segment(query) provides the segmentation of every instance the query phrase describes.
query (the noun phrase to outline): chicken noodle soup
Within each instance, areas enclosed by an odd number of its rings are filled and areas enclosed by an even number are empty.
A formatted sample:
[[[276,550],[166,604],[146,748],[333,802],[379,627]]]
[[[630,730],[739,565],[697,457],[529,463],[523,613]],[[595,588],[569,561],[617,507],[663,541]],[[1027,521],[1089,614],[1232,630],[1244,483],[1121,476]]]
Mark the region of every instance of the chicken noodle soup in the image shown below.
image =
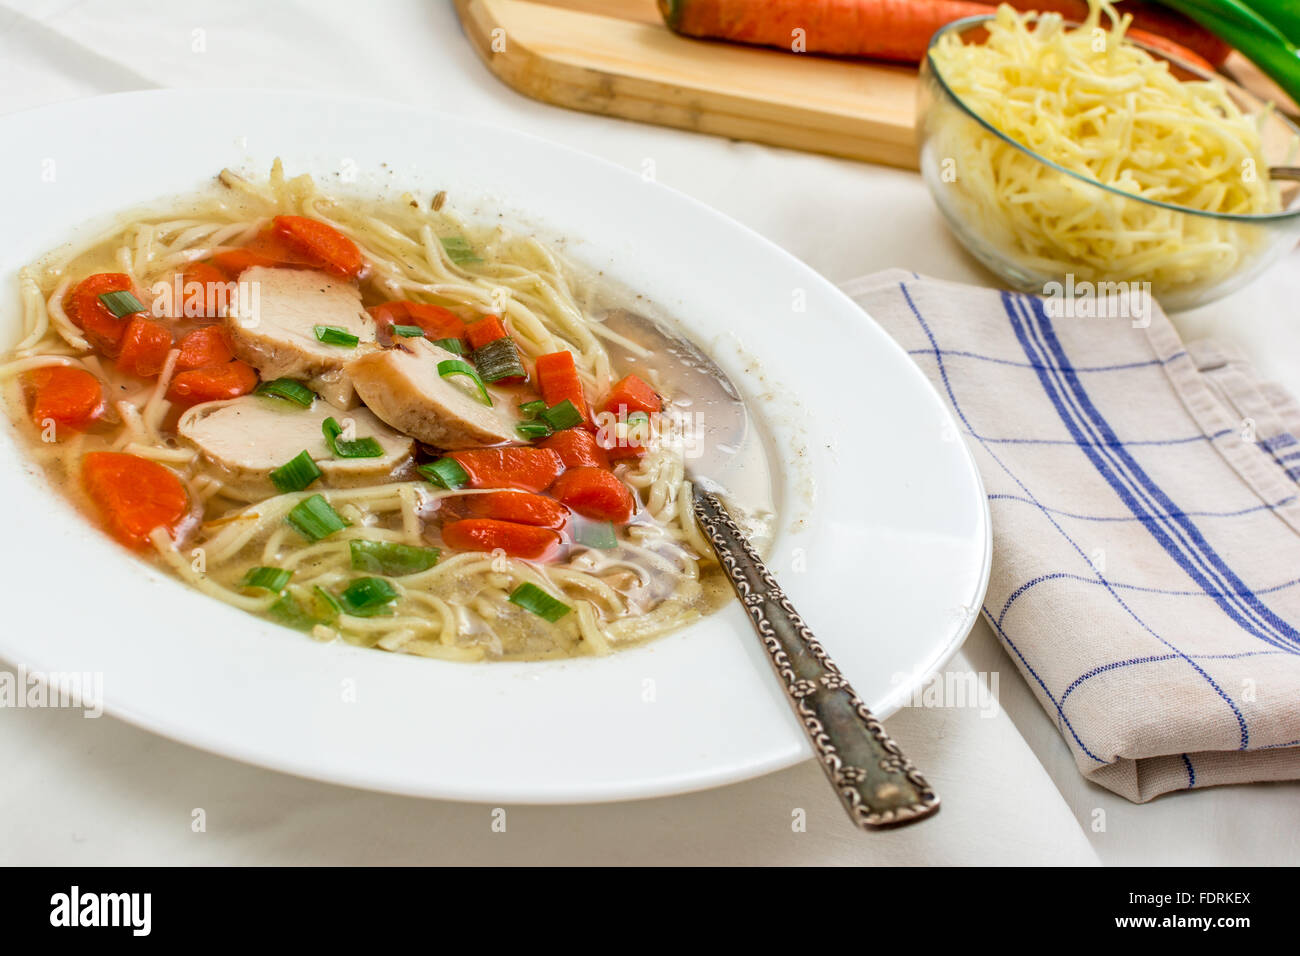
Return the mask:
[[[535,238],[465,224],[444,206],[445,198],[360,201],[326,196],[308,176],[286,179],[278,162],[265,183],[224,171],[212,192],[123,221],[106,235],[49,257],[20,273],[26,331],[0,372],[14,422],[48,477],[112,536],[212,597],[324,639],[447,659],[526,659],[599,654],[676,628],[722,603],[726,587],[692,516],[683,450],[689,397],[663,394],[647,350],[603,327],[594,311],[592,283]]]

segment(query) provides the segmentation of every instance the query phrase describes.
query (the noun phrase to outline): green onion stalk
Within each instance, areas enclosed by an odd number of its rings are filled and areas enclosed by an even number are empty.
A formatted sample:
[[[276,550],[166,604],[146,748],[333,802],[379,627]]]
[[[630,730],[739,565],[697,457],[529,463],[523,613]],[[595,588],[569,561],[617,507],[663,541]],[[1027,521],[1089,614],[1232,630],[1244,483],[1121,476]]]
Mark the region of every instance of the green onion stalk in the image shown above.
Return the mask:
[[[1300,9],[1295,0],[1159,0],[1166,6],[1187,16],[1231,45],[1257,66],[1294,100],[1300,104],[1300,55],[1296,45],[1300,40]]]

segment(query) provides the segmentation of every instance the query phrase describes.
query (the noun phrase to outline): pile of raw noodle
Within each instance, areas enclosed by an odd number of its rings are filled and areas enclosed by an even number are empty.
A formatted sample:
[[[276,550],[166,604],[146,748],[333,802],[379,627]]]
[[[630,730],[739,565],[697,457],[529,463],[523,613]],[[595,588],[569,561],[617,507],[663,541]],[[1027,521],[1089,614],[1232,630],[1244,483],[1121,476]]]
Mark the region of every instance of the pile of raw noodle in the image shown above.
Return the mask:
[[[1151,200],[1208,213],[1250,215],[1277,211],[1281,206],[1262,151],[1259,118],[1244,115],[1220,83],[1179,80],[1165,63],[1123,39],[1130,19],[1103,0],[1091,0],[1087,23],[1070,30],[1057,14],[1019,14],[1004,4],[989,24],[987,42],[963,44],[957,34],[946,34],[931,52],[933,66],[951,90],[980,117],[1012,140],[1082,178],[1066,175],[972,123],[950,103],[937,104],[929,123],[934,155],[952,160],[956,180],[939,191],[941,202],[952,199],[962,202],[961,221],[979,224],[980,237],[1029,270],[1055,276],[1071,272],[1087,279],[1115,278],[1151,282],[1157,294],[1191,284],[1210,284],[1229,274],[1263,242],[1257,227],[1206,216],[1194,216],[1097,189],[1093,181]]]

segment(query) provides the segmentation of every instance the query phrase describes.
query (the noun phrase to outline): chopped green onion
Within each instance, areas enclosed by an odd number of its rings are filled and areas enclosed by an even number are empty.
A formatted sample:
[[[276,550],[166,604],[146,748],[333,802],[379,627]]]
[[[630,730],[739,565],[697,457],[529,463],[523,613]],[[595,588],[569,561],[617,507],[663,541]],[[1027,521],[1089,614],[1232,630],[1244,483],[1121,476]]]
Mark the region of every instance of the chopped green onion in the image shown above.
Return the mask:
[[[406,338],[421,337],[425,335],[424,329],[419,326],[394,324],[390,328],[395,335]]]
[[[571,400],[566,399],[540,413],[540,417],[555,431],[559,431],[573,427],[583,422],[583,416]]]
[[[348,526],[347,522],[334,510],[322,495],[315,494],[298,503],[286,516],[286,520],[305,537],[314,542],[329,536]]]
[[[276,594],[282,592],[288,584],[293,575],[293,571],[274,567],[258,566],[249,569],[239,584],[242,588],[261,588]]]
[[[372,437],[365,437],[352,440],[338,440],[343,430],[341,425],[332,416],[322,422],[322,429],[326,443],[335,457],[347,459],[383,457],[384,453],[382,446]]]
[[[516,425],[516,431],[522,438],[528,441],[549,436],[552,432],[551,426],[541,421],[529,421]]]
[[[456,264],[475,263],[484,261],[475,253],[473,248],[464,236],[455,236],[440,239],[442,244],[449,258]]]
[[[394,542],[354,539],[349,542],[352,568],[389,576],[401,576],[426,570],[436,564],[440,553],[437,548],[413,546]]]
[[[255,390],[255,394],[286,400],[305,408],[310,408],[316,397],[314,393],[300,382],[287,378],[280,378],[259,384]]]
[[[494,382],[509,378],[526,378],[527,374],[522,364],[517,347],[509,336],[502,336],[473,351],[473,361],[482,379],[487,382]]]
[[[444,457],[436,461],[419,466],[416,470],[433,484],[448,490],[455,490],[467,484],[470,479],[468,474],[456,460]]]
[[[288,462],[270,472],[270,478],[276,489],[282,493],[289,493],[304,490],[323,474],[308,452],[304,450]]]
[[[625,422],[629,425],[633,425],[641,423],[649,423],[650,419],[649,414],[643,411],[639,411],[631,413],[627,417]]]
[[[269,609],[269,613],[281,623],[299,630],[309,631],[317,625],[333,625],[341,612],[341,607],[337,598],[317,584],[307,596],[307,608],[303,606],[291,591],[286,591]]]
[[[358,336],[349,332],[344,327],[315,325],[314,330],[315,337],[322,343],[350,348],[355,348],[360,341]]]
[[[281,623],[299,630],[311,630],[320,621],[303,611],[301,606],[291,593],[286,592],[268,609],[269,613]]]
[[[433,344],[447,351],[457,355],[465,355],[465,346],[462,340],[458,338],[443,338],[433,342]]]
[[[526,582],[512,592],[507,600],[550,622],[554,623],[572,611],[570,607],[530,582]]]
[[[485,385],[475,369],[466,362],[459,360],[445,360],[438,363],[437,369],[439,376],[448,377],[456,375],[462,375],[471,379],[476,386],[483,402],[489,406],[493,404],[492,400],[486,389]]]
[[[544,400],[539,399],[519,404],[519,411],[528,418],[535,418],[546,410],[546,404]]]
[[[136,313],[144,311],[145,307],[133,293],[129,291],[122,290],[103,293],[99,294],[97,298],[104,304],[115,317],[120,318]]]
[[[329,624],[334,622],[342,611],[341,605],[336,597],[318,585],[313,588],[311,597],[313,609],[317,622]]]
[[[591,548],[607,550],[617,547],[617,539],[615,530],[612,522],[589,522],[584,522],[575,529],[574,536],[575,542]]]
[[[337,596],[343,612],[353,616],[368,617],[391,613],[393,609],[389,605],[399,596],[391,583],[383,578],[373,577],[363,577],[355,580]]]

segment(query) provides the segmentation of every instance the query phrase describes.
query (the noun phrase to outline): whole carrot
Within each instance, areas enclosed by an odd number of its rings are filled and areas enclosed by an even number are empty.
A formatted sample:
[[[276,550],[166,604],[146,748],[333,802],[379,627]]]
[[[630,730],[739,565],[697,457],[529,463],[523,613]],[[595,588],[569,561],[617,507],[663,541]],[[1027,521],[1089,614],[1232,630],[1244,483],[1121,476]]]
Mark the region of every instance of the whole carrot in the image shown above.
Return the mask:
[[[940,27],[960,18],[989,14],[988,6],[967,0],[769,0],[760,4],[747,0],[659,0],[659,7],[667,25],[676,32],[686,35],[818,53],[867,57],[913,63],[921,61],[932,36]]]
[[[1126,38],[1142,44],[1160,53],[1174,57],[1199,68],[1208,73],[1214,72],[1215,68],[1211,62],[1192,50],[1164,36],[1147,32],[1136,28],[1130,27],[1125,34]]]
[[[866,57],[912,63],[920,62],[935,31],[957,19],[990,14],[999,0],[769,0],[760,4],[747,0],[659,0],[660,11],[670,29],[692,37],[712,38],[817,53]],[[1185,16],[1147,4],[1125,3],[1124,9],[1135,12],[1136,38],[1205,68],[1222,62],[1231,48]],[[1006,0],[1016,9],[1059,13],[1071,20],[1082,21],[1088,14],[1087,0]]]

